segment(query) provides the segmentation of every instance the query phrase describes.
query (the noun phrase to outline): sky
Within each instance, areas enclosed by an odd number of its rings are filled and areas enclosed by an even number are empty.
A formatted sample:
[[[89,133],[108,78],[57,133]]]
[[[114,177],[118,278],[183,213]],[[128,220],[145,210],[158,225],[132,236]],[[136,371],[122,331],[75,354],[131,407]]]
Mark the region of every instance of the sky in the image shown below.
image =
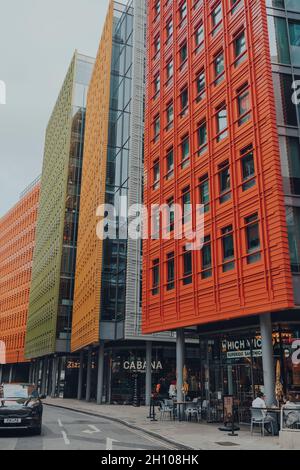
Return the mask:
[[[73,55],[75,49],[84,54],[95,57],[97,52],[109,0],[0,0],[0,80],[6,84],[6,105],[0,104],[0,218],[19,200],[20,193],[41,173],[43,156],[43,150],[46,127]]]

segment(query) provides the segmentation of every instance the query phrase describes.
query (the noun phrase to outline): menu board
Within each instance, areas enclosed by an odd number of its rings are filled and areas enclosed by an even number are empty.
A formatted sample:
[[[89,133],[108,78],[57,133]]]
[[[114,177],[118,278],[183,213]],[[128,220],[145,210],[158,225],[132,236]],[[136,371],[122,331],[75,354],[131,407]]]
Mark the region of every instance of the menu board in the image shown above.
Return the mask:
[[[224,423],[227,423],[232,421],[233,415],[233,407],[234,403],[232,394],[230,397],[229,395],[223,397],[224,416]]]

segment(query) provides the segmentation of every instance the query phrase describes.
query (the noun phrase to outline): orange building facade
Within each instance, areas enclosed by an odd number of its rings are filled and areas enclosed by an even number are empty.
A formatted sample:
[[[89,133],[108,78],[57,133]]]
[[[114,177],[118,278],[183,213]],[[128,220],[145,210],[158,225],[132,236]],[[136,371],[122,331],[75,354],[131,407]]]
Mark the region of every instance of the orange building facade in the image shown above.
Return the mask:
[[[247,1],[149,1],[148,47],[148,79],[146,107],[145,156],[145,199],[149,212],[152,204],[190,204],[187,215],[195,228],[195,204],[204,204],[204,249],[187,253],[185,240],[174,240],[172,227],[170,240],[145,240],[144,245],[143,286],[143,332],[147,333],[233,319],[268,312],[281,311],[294,307],[294,299],[284,200],[268,31],[266,4],[264,0]]]
[[[39,182],[35,181],[21,196],[19,202],[0,219],[0,341],[5,344],[7,364],[15,364],[25,362],[24,353],[24,347],[26,327],[28,312],[30,285],[31,281],[33,250],[34,248],[37,213],[39,200],[40,186]]]

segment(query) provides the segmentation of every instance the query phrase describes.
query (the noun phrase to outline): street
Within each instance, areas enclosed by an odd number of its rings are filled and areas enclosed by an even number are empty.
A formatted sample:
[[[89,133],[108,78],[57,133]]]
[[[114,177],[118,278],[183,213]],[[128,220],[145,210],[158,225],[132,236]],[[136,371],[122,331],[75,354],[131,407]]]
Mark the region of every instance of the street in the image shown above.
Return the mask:
[[[0,431],[0,450],[109,450],[163,450],[172,449],[171,445],[160,441],[139,431],[132,430],[120,424],[101,418],[91,416],[76,412],[53,407],[44,406],[43,423],[42,436],[34,436],[22,431]]]

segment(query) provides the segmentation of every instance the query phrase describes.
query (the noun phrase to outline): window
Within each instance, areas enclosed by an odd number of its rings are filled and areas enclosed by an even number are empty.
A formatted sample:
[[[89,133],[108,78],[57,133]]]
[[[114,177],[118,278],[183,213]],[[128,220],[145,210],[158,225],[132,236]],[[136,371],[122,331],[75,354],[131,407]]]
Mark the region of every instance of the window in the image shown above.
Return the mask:
[[[286,206],[286,213],[288,233],[289,245],[291,261],[291,269],[293,273],[300,273],[300,208],[296,207]]]
[[[238,121],[238,125],[240,126],[244,124],[250,120],[251,116],[250,109],[251,105],[250,102],[250,94],[248,86],[248,84],[246,84],[237,91],[237,101]]]
[[[191,199],[190,188],[189,186],[185,188],[184,188],[182,192],[182,205],[183,217],[183,221],[182,221],[184,225],[191,222],[191,215],[192,211],[191,204]]]
[[[154,41],[154,47],[155,55],[157,55],[159,53],[160,49],[160,38],[161,37],[157,36]]]
[[[225,73],[224,58],[224,53],[222,52],[215,57],[214,62],[215,84],[216,85],[218,85],[224,78]]]
[[[232,225],[230,225],[222,229],[222,239],[223,261],[223,272],[226,272],[231,270],[234,269],[235,264],[233,260],[234,256],[234,248],[233,233],[233,229]]]
[[[201,253],[202,268],[202,272],[201,275],[202,279],[206,279],[212,276],[212,266],[211,245],[211,239],[210,235],[208,235],[204,237],[204,242]]]
[[[160,0],[157,0],[155,3],[154,7],[155,17],[155,18],[158,17],[159,13],[160,15]]]
[[[290,49],[288,31],[287,23],[285,18],[274,16],[268,15],[268,26],[270,41],[269,40],[271,54],[271,58],[272,62],[279,64],[291,64]]]
[[[155,117],[153,126],[154,128],[154,139],[155,143],[159,138],[160,132],[160,119],[159,115]]]
[[[293,20],[289,20],[289,25],[290,47],[292,64],[299,67],[300,65],[300,21]]]
[[[186,0],[179,6],[179,18],[180,22],[184,20],[186,18],[187,14],[187,4]]]
[[[246,55],[245,56],[246,48],[246,36],[244,31],[238,35],[234,40],[234,51],[235,63],[235,67],[236,67],[245,59]]]
[[[203,122],[201,122],[198,129],[198,147],[199,147],[198,151],[198,155],[200,155],[206,151],[207,149],[207,126],[205,121]]]
[[[192,252],[184,247],[183,250],[183,283],[184,285],[188,285],[192,283]]]
[[[248,253],[247,260],[248,264],[255,262],[260,260],[261,256],[260,251],[259,253],[260,245],[259,227],[258,218],[258,213],[245,218],[246,241],[247,247],[247,255]]]
[[[300,143],[298,138],[294,137],[289,137],[281,136],[280,141],[281,157],[283,165],[282,166],[284,187],[284,191],[286,195],[294,194],[300,196]]]
[[[201,101],[204,98],[205,94],[205,73],[203,69],[197,76],[196,79],[196,95],[197,93],[196,100],[197,102]]]
[[[204,41],[204,28],[203,24],[199,24],[201,25],[198,25],[194,32],[195,44],[195,45],[198,50],[203,43]]]
[[[168,291],[174,289],[175,285],[175,265],[174,252],[172,252],[167,254],[167,289]]]
[[[182,66],[185,62],[187,58],[187,43],[185,42],[181,45],[179,53],[180,57],[180,65]]]
[[[168,150],[166,160],[167,166],[167,170],[166,179],[169,179],[173,177],[174,175],[174,155],[173,148],[172,148]]]
[[[240,0],[230,0],[231,2],[231,6],[232,8],[231,13],[232,15],[238,10],[242,3],[242,1]]]
[[[154,162],[153,171],[153,189],[155,190],[159,188],[160,178],[160,167],[159,160],[157,160]]]
[[[298,127],[297,112],[297,108],[291,99],[293,83],[293,76],[289,74],[279,73],[274,72],[273,76],[277,114],[277,121],[278,125],[285,125],[289,126]]]
[[[159,292],[159,284],[160,280],[159,269],[159,259],[155,259],[152,264],[152,295],[157,295]]]
[[[222,6],[220,2],[212,11],[211,15],[212,19],[212,33],[213,35],[217,33],[220,29],[222,20]]]
[[[254,186],[256,183],[255,174],[255,170],[253,152],[252,145],[251,145],[240,151],[241,156],[242,174],[243,185],[242,186],[243,191],[245,191],[250,188]]]
[[[166,26],[166,35],[168,41],[172,36],[173,34],[173,22],[171,18],[167,23]]]
[[[220,196],[220,203],[226,202],[227,201],[231,199],[231,184],[230,169],[229,162],[227,159],[226,161],[219,165],[219,174]]]
[[[168,82],[173,76],[173,60],[171,60],[167,63],[166,67],[166,71],[167,79]]]
[[[200,187],[199,185],[200,191],[200,202],[204,207],[204,211],[205,213],[209,211],[210,207],[210,200],[209,187],[209,183],[208,174],[206,174],[200,178]]]
[[[160,91],[160,76],[161,75],[157,74],[154,79],[154,91],[155,97]]]
[[[180,97],[181,115],[181,116],[185,116],[187,114],[188,110],[188,89],[186,86],[181,92]]]
[[[174,198],[172,197],[170,198],[169,198],[167,202],[168,208],[168,218],[169,216],[168,224],[167,229],[168,227],[168,232],[173,232],[174,230],[175,217],[174,208]]]
[[[181,145],[181,157],[182,165],[181,163],[182,168],[184,168],[189,165],[189,136],[187,135],[182,138]]]
[[[219,142],[225,138],[226,138],[228,134],[227,129],[227,110],[225,105],[221,105],[221,106],[217,111],[216,117],[217,133],[217,142]]]
[[[174,115],[174,111],[173,102],[170,102],[167,106],[166,112],[167,122],[167,130],[168,130],[172,127],[173,123]]]

